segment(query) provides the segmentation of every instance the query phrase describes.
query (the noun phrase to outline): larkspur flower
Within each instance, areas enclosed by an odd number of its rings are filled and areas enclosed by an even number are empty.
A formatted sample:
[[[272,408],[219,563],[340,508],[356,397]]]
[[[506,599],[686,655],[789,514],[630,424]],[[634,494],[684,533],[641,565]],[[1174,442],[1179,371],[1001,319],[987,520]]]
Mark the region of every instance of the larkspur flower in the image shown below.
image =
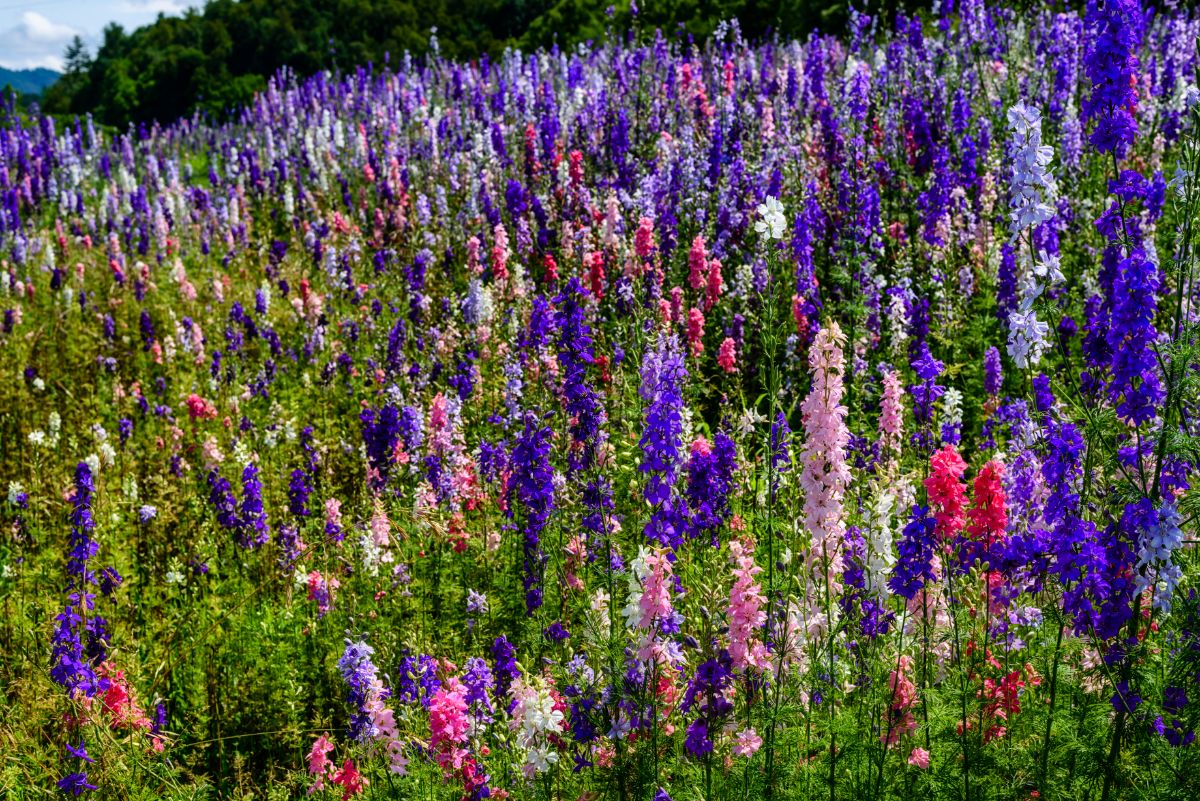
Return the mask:
[[[805,417],[805,441],[801,461],[800,483],[805,492],[805,524],[812,537],[808,563],[816,576],[818,567],[832,575],[841,571],[841,541],[844,513],[842,502],[851,476],[844,456],[850,435],[844,421],[848,411],[843,404],[845,363],[842,349],[846,339],[836,321],[831,321],[817,334],[810,351],[809,364],[813,377],[812,387],[802,406]]]
[[[523,556],[525,603],[527,613],[531,614],[543,604],[542,573],[547,558],[541,544],[541,534],[547,525],[555,504],[555,490],[548,458],[551,432],[551,428],[538,426],[532,415],[527,415],[524,425],[524,430],[514,447],[509,460],[513,467],[513,478],[510,487],[510,517],[514,514],[515,500],[523,511]]]
[[[742,542],[734,541],[729,544],[730,556],[733,563],[734,584],[730,591],[728,616],[729,622],[729,652],[733,669],[739,671],[750,669],[762,670],[768,666],[766,647],[754,637],[766,621],[766,614],[763,610],[766,601],[756,577],[762,570],[754,561],[752,540]]]
[[[776,197],[770,196],[756,209],[760,219],[755,223],[755,231],[769,240],[781,240],[786,230],[786,221],[782,204]]]

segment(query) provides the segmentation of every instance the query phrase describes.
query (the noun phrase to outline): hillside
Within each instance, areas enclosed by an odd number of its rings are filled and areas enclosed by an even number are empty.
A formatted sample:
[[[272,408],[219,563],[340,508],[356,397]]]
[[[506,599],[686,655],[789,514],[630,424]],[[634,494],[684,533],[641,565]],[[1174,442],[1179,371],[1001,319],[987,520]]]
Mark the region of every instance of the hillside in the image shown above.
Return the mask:
[[[44,68],[24,69],[11,69],[0,66],[0,87],[10,86],[22,95],[39,95],[49,86],[59,79],[61,74],[53,70]]]

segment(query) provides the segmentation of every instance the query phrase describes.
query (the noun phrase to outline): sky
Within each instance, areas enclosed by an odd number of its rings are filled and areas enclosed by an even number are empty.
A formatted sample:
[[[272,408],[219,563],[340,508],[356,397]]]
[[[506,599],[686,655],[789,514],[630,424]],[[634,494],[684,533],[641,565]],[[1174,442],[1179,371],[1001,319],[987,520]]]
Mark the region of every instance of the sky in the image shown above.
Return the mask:
[[[153,21],[159,13],[176,14],[191,6],[202,6],[202,0],[24,0],[0,0],[0,66],[14,69],[44,67],[59,70],[62,66],[62,55],[67,45],[75,35],[81,36],[93,54],[100,41],[103,28],[110,22],[117,22],[129,30]]]

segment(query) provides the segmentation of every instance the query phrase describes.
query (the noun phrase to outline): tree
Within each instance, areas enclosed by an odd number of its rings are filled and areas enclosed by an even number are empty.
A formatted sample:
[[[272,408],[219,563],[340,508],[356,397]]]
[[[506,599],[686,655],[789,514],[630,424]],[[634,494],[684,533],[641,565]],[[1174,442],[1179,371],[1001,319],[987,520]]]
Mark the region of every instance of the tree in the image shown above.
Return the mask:
[[[71,76],[83,74],[90,69],[92,61],[88,48],[80,36],[76,35],[68,45],[64,53],[64,75]]]

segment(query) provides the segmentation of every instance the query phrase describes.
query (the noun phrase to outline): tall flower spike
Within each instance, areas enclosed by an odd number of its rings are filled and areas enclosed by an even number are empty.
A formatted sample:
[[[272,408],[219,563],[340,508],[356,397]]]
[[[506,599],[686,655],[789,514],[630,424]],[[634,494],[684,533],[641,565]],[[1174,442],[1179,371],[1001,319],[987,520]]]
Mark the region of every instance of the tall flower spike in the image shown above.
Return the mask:
[[[925,481],[930,503],[935,506],[936,532],[938,538],[944,541],[951,539],[961,531],[965,522],[965,511],[967,500],[963,476],[967,466],[953,446],[947,445],[931,457],[930,468],[930,475]]]
[[[1088,38],[1084,63],[1092,89],[1083,103],[1083,117],[1094,124],[1089,140],[1099,153],[1111,153],[1118,159],[1124,158],[1139,132],[1136,111],[1138,97],[1136,88],[1139,66],[1138,53],[1140,49],[1144,22],[1141,8],[1137,0],[1089,0],[1085,23]]]
[[[898,372],[894,370],[889,370],[883,374],[883,389],[881,399],[881,410],[879,422],[879,432],[884,451],[890,459],[898,455],[901,445],[903,430],[903,413],[902,396],[903,390]]]
[[[534,415],[527,414],[523,433],[519,437],[511,455],[512,477],[509,487],[510,498],[508,512],[511,518],[515,512],[512,500],[516,500],[524,511],[523,526],[523,567],[526,611],[530,615],[543,604],[542,572],[547,558],[541,544],[541,535],[549,521],[555,500],[553,473],[549,460],[551,428],[538,426]]]
[[[643,497],[655,509],[644,530],[646,538],[674,549],[682,542],[685,513],[675,488],[683,442],[683,422],[684,404],[682,389],[688,372],[676,337],[660,336],[657,347],[646,352],[641,372],[640,394],[645,404],[645,427],[639,444],[644,455],[638,469],[649,476]]]
[[[832,320],[817,333],[810,350],[809,365],[812,375],[812,387],[802,406],[805,430],[804,450],[800,458],[801,468],[800,483],[805,492],[804,509],[806,529],[813,534],[808,559],[814,577],[824,584],[827,578],[831,587],[838,585],[835,577],[841,573],[841,549],[844,526],[843,498],[851,476],[844,456],[850,435],[844,420],[848,411],[842,403],[844,391],[843,381],[845,366],[843,350],[845,338],[837,322]],[[824,567],[819,577],[815,571],[822,563]]]
[[[753,636],[766,623],[766,615],[763,609],[766,599],[756,577],[763,569],[754,563],[754,541],[748,537],[743,540],[730,542],[730,558],[734,565],[733,572],[734,580],[729,599],[729,650],[734,670],[763,669],[769,665],[765,646]]]

